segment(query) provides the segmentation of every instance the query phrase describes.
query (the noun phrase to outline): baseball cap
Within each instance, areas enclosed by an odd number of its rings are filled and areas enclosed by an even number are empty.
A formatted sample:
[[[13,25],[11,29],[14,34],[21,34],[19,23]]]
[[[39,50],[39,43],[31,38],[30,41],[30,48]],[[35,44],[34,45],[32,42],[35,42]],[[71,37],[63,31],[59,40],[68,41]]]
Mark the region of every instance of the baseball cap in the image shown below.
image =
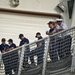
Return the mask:
[[[35,37],[37,38],[37,35],[40,35],[42,33],[38,32],[37,32]]]
[[[13,42],[13,40],[11,39],[9,39],[8,42]]]
[[[25,35],[22,34],[19,34],[19,38],[20,38]]]
[[[50,21],[46,24],[53,24],[53,21]]]

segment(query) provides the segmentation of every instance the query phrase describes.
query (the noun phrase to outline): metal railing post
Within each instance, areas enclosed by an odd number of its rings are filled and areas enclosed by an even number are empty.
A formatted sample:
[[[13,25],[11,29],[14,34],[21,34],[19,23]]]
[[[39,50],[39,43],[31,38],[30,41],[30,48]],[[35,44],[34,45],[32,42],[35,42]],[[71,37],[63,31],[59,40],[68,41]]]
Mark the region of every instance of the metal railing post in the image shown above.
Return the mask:
[[[47,43],[45,52],[44,56],[43,65],[42,75],[46,75],[46,69],[47,59],[48,51],[49,47],[50,37],[47,38]]]
[[[72,73],[75,72],[75,44],[73,48],[74,49],[73,52],[72,60],[71,71]]]
[[[20,60],[19,63],[20,61],[19,66],[18,75],[22,75],[21,74],[23,63],[24,54],[25,50],[25,46],[23,44],[22,49]]]

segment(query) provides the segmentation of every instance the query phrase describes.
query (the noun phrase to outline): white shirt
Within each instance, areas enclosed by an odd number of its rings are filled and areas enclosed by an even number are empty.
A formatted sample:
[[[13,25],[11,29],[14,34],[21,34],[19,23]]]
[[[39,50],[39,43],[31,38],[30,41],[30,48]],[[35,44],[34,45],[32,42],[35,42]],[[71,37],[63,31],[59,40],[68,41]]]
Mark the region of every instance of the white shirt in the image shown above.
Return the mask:
[[[59,29],[62,29],[67,30],[68,28],[68,27],[65,23],[61,22],[63,23],[60,25],[59,24]],[[65,32],[65,33],[64,37],[65,36],[70,34]],[[61,33],[59,37],[63,37],[61,35]]]
[[[65,23],[61,22],[63,23],[59,26],[60,28],[58,29],[62,29],[67,30],[68,28],[68,27]]]
[[[54,29],[53,33],[54,32],[56,32],[56,29],[60,29],[60,26],[58,24]]]

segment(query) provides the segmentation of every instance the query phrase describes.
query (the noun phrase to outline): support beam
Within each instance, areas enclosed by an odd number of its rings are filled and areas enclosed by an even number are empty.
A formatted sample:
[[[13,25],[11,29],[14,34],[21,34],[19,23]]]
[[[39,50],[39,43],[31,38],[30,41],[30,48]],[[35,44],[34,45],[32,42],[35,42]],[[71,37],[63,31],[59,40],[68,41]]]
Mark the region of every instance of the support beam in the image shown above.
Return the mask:
[[[11,13],[24,14],[32,15],[41,16],[52,17],[61,18],[61,15],[60,14],[52,13],[48,13],[38,12],[26,11],[18,10],[14,10],[2,8],[0,8],[0,12],[4,12]]]

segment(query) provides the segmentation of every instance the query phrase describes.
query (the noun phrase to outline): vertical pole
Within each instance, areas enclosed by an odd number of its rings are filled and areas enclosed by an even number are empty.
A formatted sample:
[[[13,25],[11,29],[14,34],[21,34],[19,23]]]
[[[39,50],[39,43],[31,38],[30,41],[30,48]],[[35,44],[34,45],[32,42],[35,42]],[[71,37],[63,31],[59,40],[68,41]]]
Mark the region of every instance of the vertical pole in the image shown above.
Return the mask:
[[[71,18],[72,21],[72,25],[71,23],[72,26],[70,27],[74,27],[75,25],[75,0],[74,0],[74,4],[73,11],[72,20]]]
[[[24,54],[25,50],[25,46],[23,44],[22,49],[20,60],[19,65],[18,75],[21,75],[22,68],[23,64]]]
[[[46,75],[46,71],[47,59],[49,46],[50,39],[49,38],[51,37],[48,37],[47,40],[47,44],[45,50],[46,48],[44,56],[43,65],[42,75]]]
[[[73,50],[74,48],[73,53],[72,60],[71,71],[72,73],[75,72],[75,44],[74,46]]]

